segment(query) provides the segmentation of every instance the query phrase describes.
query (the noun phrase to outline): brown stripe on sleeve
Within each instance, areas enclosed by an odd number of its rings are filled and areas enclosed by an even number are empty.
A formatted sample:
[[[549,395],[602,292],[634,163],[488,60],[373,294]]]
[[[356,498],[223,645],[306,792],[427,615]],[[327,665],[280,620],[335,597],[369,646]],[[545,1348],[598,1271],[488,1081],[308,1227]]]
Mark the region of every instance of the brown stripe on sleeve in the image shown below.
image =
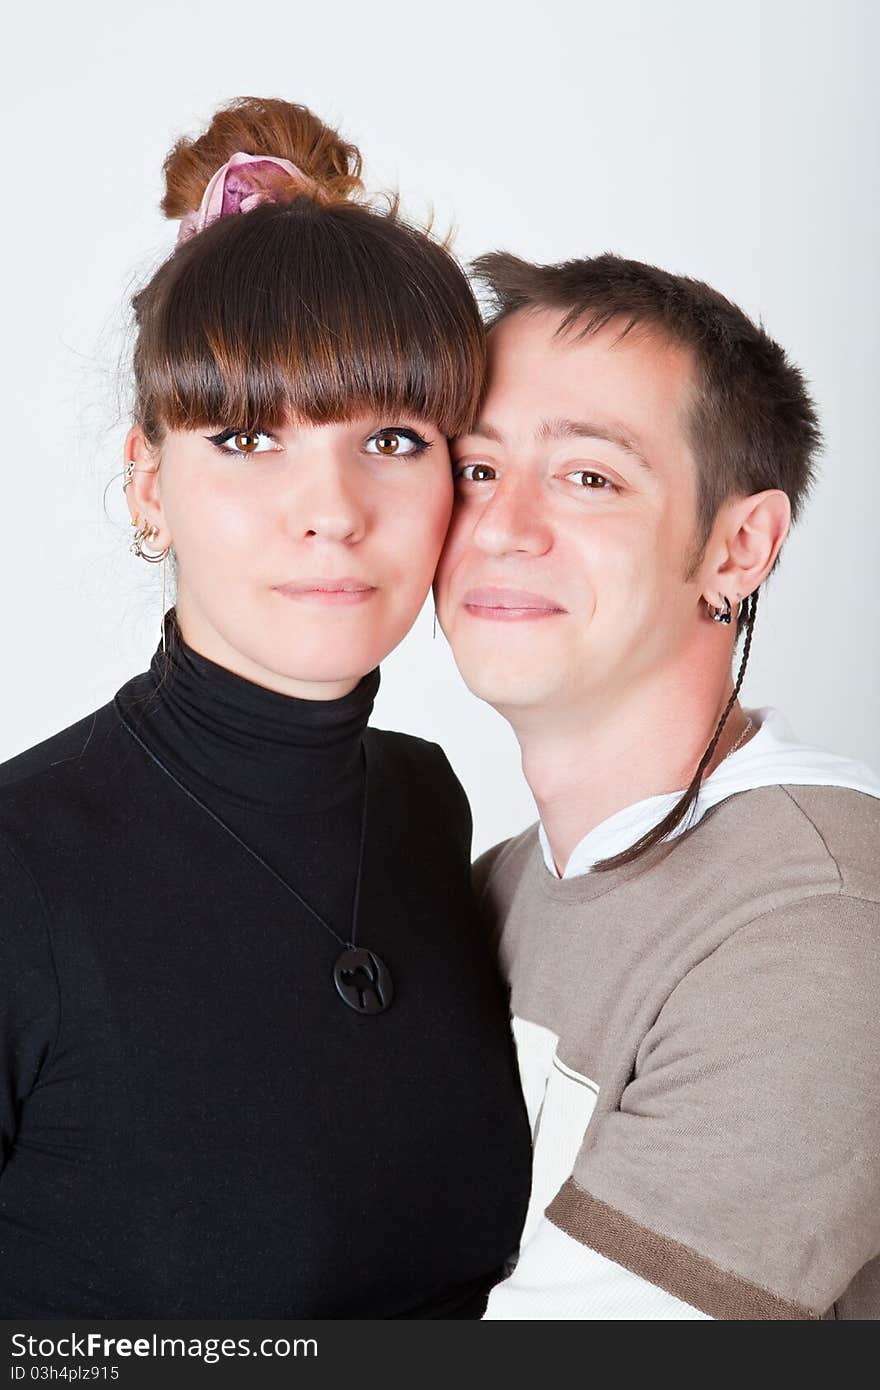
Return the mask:
[[[546,1217],[569,1236],[717,1320],[821,1320],[823,1315],[786,1299],[721,1268],[681,1243],[643,1227],[622,1212],[602,1202],[568,1179],[546,1210]]]

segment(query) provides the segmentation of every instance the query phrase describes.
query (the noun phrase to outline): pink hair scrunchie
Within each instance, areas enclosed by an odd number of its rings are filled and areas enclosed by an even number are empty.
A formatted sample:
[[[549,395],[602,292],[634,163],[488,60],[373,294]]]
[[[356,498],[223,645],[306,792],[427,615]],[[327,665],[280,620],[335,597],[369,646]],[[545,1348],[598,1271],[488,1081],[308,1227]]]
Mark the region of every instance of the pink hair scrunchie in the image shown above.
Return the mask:
[[[219,218],[238,213],[245,213],[262,203],[274,201],[270,192],[264,189],[255,188],[249,179],[244,167],[275,167],[300,180],[311,190],[315,188],[315,182],[288,159],[267,155],[251,155],[240,151],[235,153],[213,175],[204,192],[199,208],[186,214],[181,220],[177,236],[177,246],[190,239]]]

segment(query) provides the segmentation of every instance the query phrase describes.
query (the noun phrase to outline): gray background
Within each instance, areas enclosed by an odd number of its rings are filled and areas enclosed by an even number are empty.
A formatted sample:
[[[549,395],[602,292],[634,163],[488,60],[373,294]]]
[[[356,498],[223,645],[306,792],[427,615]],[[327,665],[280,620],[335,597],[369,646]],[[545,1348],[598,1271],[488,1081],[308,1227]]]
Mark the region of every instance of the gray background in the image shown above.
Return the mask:
[[[147,665],[159,635],[160,575],[128,553],[128,528],[118,478],[102,511],[102,488],[119,468],[128,415],[124,371],[128,295],[172,248],[176,227],[158,214],[163,157],[178,134],[199,132],[218,104],[238,94],[274,95],[307,103],[360,145],[370,188],[400,187],[410,214],[457,227],[455,248],[462,260],[497,246],[546,262],[609,249],[706,278],[760,319],[807,371],[821,410],[827,439],[822,481],[763,598],[744,696],[746,703],[780,705],[802,736],[880,765],[880,631],[875,401],[878,356],[876,60],[880,7],[859,0],[621,3],[415,5],[404,0],[318,5],[266,3],[157,4],[129,11],[89,1],[67,9],[29,6],[12,21],[3,81],[4,125],[3,539],[0,570],[4,598],[0,758],[10,756],[104,703],[124,680]],[[374,721],[442,742],[472,799],[477,851],[535,817],[508,726],[464,690],[442,635],[432,642],[430,600],[414,632],[386,663]]]

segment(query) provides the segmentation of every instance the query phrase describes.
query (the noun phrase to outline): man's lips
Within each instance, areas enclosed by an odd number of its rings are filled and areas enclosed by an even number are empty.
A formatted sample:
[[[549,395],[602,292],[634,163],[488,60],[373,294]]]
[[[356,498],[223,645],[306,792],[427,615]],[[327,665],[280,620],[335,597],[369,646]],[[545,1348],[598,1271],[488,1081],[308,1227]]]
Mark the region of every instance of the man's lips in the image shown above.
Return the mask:
[[[529,591],[502,587],[481,587],[468,590],[463,596],[462,605],[472,616],[497,620],[536,619],[561,614],[568,611],[548,596]]]
[[[309,577],[274,586],[277,592],[284,596],[295,600],[347,604],[364,602],[376,591],[376,587],[363,580],[355,577],[326,578],[322,577]]]

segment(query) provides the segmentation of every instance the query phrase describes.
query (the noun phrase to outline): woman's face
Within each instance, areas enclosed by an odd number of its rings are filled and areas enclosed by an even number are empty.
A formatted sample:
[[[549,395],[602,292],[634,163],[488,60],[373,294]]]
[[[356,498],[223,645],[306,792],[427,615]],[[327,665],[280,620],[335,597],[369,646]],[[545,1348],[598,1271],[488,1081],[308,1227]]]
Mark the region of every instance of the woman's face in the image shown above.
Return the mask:
[[[208,658],[264,686],[304,698],[331,699],[346,693],[400,642],[414,622],[428,593],[450,518],[454,494],[446,438],[434,426],[411,416],[388,418],[364,415],[345,423],[289,425],[273,434],[240,434],[226,428],[168,432],[158,452],[151,452],[138,425],[126,437],[125,456],[136,464],[133,483],[126,493],[131,511],[160,528],[148,545],[152,551],[173,543],[178,572],[177,615],[184,640]]]

